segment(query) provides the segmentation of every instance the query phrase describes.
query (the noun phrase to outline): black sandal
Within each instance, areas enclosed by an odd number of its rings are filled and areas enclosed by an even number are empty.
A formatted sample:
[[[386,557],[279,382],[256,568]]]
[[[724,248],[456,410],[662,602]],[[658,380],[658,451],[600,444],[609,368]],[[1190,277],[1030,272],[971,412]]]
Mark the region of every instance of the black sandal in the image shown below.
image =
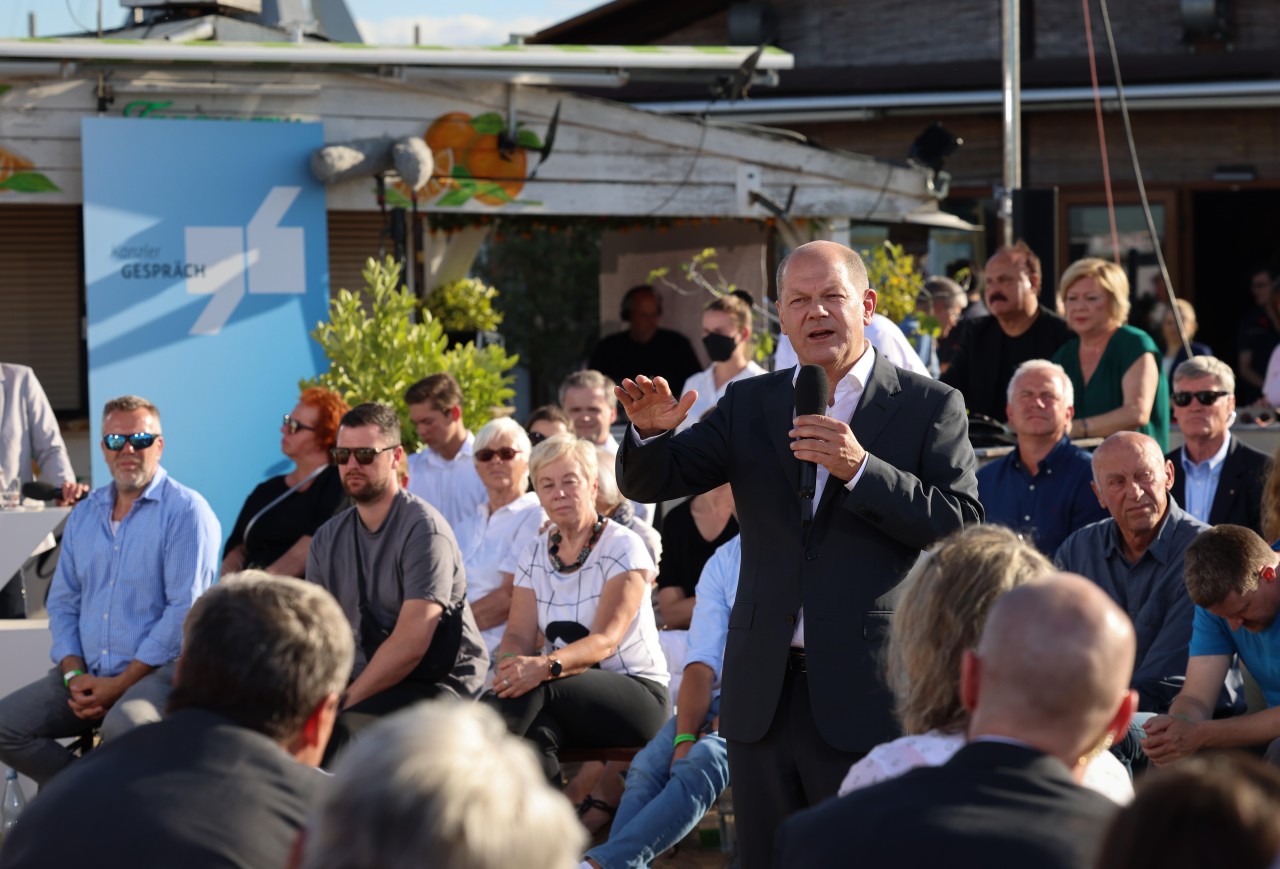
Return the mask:
[[[586,814],[592,809],[597,809],[603,812],[611,819],[616,815],[617,806],[613,806],[588,794],[576,808],[577,816],[581,819],[585,818]]]

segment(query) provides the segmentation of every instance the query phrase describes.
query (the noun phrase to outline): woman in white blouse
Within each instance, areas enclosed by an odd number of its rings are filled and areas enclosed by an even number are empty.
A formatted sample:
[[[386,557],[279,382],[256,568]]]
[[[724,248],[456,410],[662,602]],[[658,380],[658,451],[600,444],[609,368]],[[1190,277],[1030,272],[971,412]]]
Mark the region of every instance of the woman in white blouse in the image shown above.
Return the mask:
[[[1055,570],[1045,557],[1006,528],[982,524],[953,535],[941,542],[917,565],[893,615],[887,657],[887,680],[895,698],[895,711],[907,735],[876,747],[852,767],[840,787],[839,794],[895,777],[915,767],[943,765],[964,745],[968,714],[959,697],[960,668],[964,650],[976,648],[991,607],[1002,594],[1025,583],[1039,581]],[[1129,773],[1112,754],[1104,751],[1088,761],[1082,784],[1123,805],[1134,798]]]
[[[698,397],[678,431],[686,430],[718,403],[729,383],[766,373],[765,369],[750,359],[752,313],[750,305],[737,295],[730,294],[714,299],[705,306],[702,320],[704,348],[712,362],[708,368],[688,378],[679,394],[683,395],[692,389],[697,391]]]
[[[558,784],[560,773],[557,748],[595,748],[645,745],[664,724],[668,715],[668,675],[648,594],[655,567],[642,541],[631,531],[601,516],[596,510],[597,460],[594,444],[565,433],[548,439],[534,449],[530,462],[535,491],[552,524],[519,556],[506,632],[497,650],[493,690],[497,706],[512,732],[530,740],[549,779]],[[545,646],[537,647],[539,634],[545,637]]]
[[[506,624],[511,601],[517,557],[537,536],[546,517],[535,494],[527,491],[531,442],[525,430],[511,418],[490,420],[475,436],[472,460],[488,494],[487,501],[460,520],[454,530],[463,557],[466,573],[468,602],[491,656],[501,639]]]

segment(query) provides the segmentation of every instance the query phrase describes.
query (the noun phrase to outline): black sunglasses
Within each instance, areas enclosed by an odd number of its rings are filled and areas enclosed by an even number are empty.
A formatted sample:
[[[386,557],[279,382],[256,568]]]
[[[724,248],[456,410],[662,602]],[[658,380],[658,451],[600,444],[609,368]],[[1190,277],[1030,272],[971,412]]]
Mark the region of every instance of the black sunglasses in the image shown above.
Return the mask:
[[[509,447],[503,447],[498,449],[482,449],[475,452],[474,456],[476,460],[482,463],[487,463],[496,457],[504,461],[511,461],[520,453],[516,450]]]
[[[145,450],[151,446],[160,435],[149,433],[134,433],[132,434],[107,434],[102,437],[102,442],[106,449],[113,451],[121,451],[127,442],[136,451]]]
[[[353,454],[360,465],[370,465],[380,453],[396,449],[395,445],[380,448],[354,448],[332,447],[329,452],[334,463],[340,466],[346,465]]]
[[[1174,404],[1179,407],[1186,407],[1191,404],[1193,397],[1202,405],[1207,406],[1214,404],[1219,398],[1231,394],[1224,391],[1213,391],[1206,390],[1193,392],[1181,391],[1172,393],[1171,398]]]
[[[283,415],[283,426],[288,428],[291,434],[296,434],[299,429],[311,431],[316,431],[315,427],[302,423],[287,413]]]
[[[529,432],[528,434],[531,444],[535,446],[547,439],[548,435],[538,432]]]

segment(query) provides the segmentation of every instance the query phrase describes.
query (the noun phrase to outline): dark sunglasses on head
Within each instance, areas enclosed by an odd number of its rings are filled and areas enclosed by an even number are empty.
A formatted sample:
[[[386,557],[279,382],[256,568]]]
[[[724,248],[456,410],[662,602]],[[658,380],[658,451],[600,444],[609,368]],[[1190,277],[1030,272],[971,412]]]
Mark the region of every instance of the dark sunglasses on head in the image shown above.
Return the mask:
[[[1186,407],[1190,405],[1193,397],[1202,405],[1207,406],[1214,404],[1220,398],[1230,394],[1224,391],[1213,391],[1205,390],[1193,392],[1181,391],[1172,393],[1171,399],[1177,407]]]
[[[160,435],[149,433],[134,433],[132,434],[107,434],[102,437],[102,444],[110,451],[121,451],[127,442],[136,452],[149,448]]]
[[[299,429],[311,431],[316,431],[315,427],[302,423],[288,414],[284,414],[283,419],[283,426],[288,428],[291,434],[296,434]]]
[[[334,463],[341,466],[346,464],[353,454],[360,465],[368,465],[372,463],[378,454],[397,448],[393,445],[381,448],[352,448],[332,447],[329,452]]]
[[[509,447],[503,447],[498,449],[483,449],[476,451],[474,455],[476,460],[482,463],[487,463],[496,457],[504,461],[511,461],[520,453],[516,450]]]

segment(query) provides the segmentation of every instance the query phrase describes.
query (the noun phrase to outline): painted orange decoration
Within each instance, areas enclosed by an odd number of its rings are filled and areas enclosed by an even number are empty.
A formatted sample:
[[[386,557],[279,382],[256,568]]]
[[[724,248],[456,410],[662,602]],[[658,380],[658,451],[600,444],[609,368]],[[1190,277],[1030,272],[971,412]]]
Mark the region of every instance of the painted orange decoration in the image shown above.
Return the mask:
[[[477,179],[478,189],[474,199],[487,205],[500,206],[516,198],[523,188],[527,165],[526,151],[522,148],[516,148],[506,157],[499,152],[497,135],[486,135],[475,138],[464,153],[463,165],[473,178]],[[492,184],[496,184],[507,196],[501,196],[493,189]]]
[[[0,148],[0,182],[4,182],[13,175],[33,169],[34,163],[4,148]]]

